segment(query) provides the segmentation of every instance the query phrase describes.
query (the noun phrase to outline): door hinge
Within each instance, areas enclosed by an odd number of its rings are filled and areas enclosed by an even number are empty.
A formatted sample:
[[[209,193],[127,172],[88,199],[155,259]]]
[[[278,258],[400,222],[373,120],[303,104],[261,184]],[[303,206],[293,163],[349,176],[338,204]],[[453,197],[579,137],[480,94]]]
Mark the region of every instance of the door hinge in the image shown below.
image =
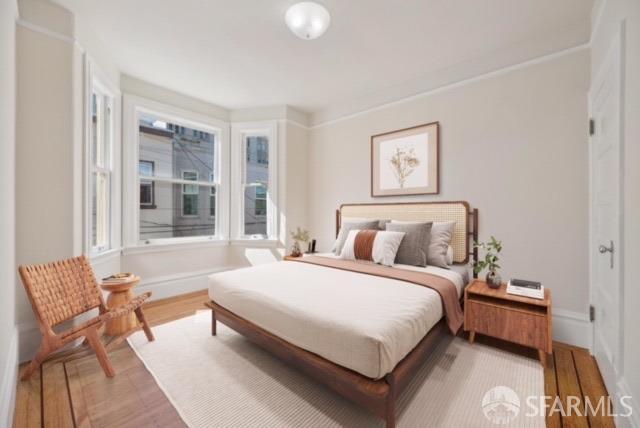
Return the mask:
[[[589,316],[590,322],[594,322],[595,320],[595,307],[592,305],[590,305],[589,310]]]
[[[592,136],[595,134],[595,123],[594,119],[589,119],[589,135]]]

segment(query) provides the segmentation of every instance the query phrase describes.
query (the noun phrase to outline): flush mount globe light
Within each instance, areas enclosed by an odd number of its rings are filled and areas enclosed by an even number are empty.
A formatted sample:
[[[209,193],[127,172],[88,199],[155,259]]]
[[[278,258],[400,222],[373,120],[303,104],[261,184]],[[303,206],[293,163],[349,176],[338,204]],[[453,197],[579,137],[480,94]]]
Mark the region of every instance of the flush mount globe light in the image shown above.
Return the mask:
[[[285,15],[285,21],[289,29],[297,36],[302,39],[309,40],[318,38],[326,31],[330,23],[330,14],[324,6],[314,2],[301,2],[290,6]]]

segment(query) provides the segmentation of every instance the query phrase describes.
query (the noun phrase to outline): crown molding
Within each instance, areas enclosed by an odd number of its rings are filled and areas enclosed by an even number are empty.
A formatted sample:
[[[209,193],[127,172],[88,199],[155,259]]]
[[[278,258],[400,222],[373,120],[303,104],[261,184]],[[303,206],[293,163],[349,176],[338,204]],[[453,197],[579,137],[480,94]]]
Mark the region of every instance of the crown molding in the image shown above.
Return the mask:
[[[426,91],[381,104],[365,109],[314,124],[309,125],[309,129],[313,130],[332,125],[343,121],[361,116],[376,111],[426,97],[477,82],[543,63],[590,49],[590,43],[585,43],[531,59],[515,64],[503,67],[471,77],[458,80],[454,82],[435,87]]]
[[[16,20],[16,24],[22,27],[30,30],[47,36],[73,45],[77,44],[76,38],[66,35],[62,34],[26,20],[19,18]]]

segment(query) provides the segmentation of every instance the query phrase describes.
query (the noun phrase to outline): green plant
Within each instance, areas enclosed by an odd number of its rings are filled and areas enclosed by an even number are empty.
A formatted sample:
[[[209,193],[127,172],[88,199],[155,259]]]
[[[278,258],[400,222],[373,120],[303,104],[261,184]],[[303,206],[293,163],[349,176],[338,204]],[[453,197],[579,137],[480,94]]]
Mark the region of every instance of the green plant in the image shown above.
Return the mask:
[[[308,242],[310,238],[309,232],[306,230],[304,230],[297,226],[296,231],[291,231],[290,234],[291,238],[296,242]]]
[[[491,236],[490,241],[486,243],[478,242],[474,242],[474,248],[480,248],[486,251],[484,259],[476,262],[473,267],[474,273],[477,274],[486,268],[489,272],[493,273],[500,268],[498,255],[502,249],[502,243],[493,236]]]

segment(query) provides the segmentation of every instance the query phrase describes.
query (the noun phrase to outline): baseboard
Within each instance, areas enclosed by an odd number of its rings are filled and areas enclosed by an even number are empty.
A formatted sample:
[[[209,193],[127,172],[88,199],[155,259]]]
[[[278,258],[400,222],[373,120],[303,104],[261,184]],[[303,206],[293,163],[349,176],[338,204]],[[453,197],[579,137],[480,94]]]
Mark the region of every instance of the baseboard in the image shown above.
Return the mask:
[[[620,377],[617,385],[618,389],[617,393],[618,395],[615,400],[616,404],[620,402],[620,397],[626,396],[630,397],[625,403],[630,404],[633,410],[630,416],[626,417],[615,417],[615,425],[620,428],[640,428],[640,404],[638,401],[637,397],[634,397],[624,377]],[[626,413],[627,410],[623,408],[614,408],[614,412]]]
[[[14,327],[10,343],[7,352],[7,361],[6,365],[3,369],[2,377],[0,379],[0,397],[3,397],[0,401],[0,426],[11,427],[13,423],[16,393],[16,389],[18,374],[18,328]]]
[[[592,325],[587,314],[560,309],[553,308],[553,340],[592,350]]]
[[[227,266],[218,268],[178,274],[156,277],[147,279],[143,279],[135,290],[136,293],[141,293],[151,291],[152,293],[150,300],[157,300],[171,297],[208,288],[208,276],[214,273],[230,270],[237,268],[236,266]]]

